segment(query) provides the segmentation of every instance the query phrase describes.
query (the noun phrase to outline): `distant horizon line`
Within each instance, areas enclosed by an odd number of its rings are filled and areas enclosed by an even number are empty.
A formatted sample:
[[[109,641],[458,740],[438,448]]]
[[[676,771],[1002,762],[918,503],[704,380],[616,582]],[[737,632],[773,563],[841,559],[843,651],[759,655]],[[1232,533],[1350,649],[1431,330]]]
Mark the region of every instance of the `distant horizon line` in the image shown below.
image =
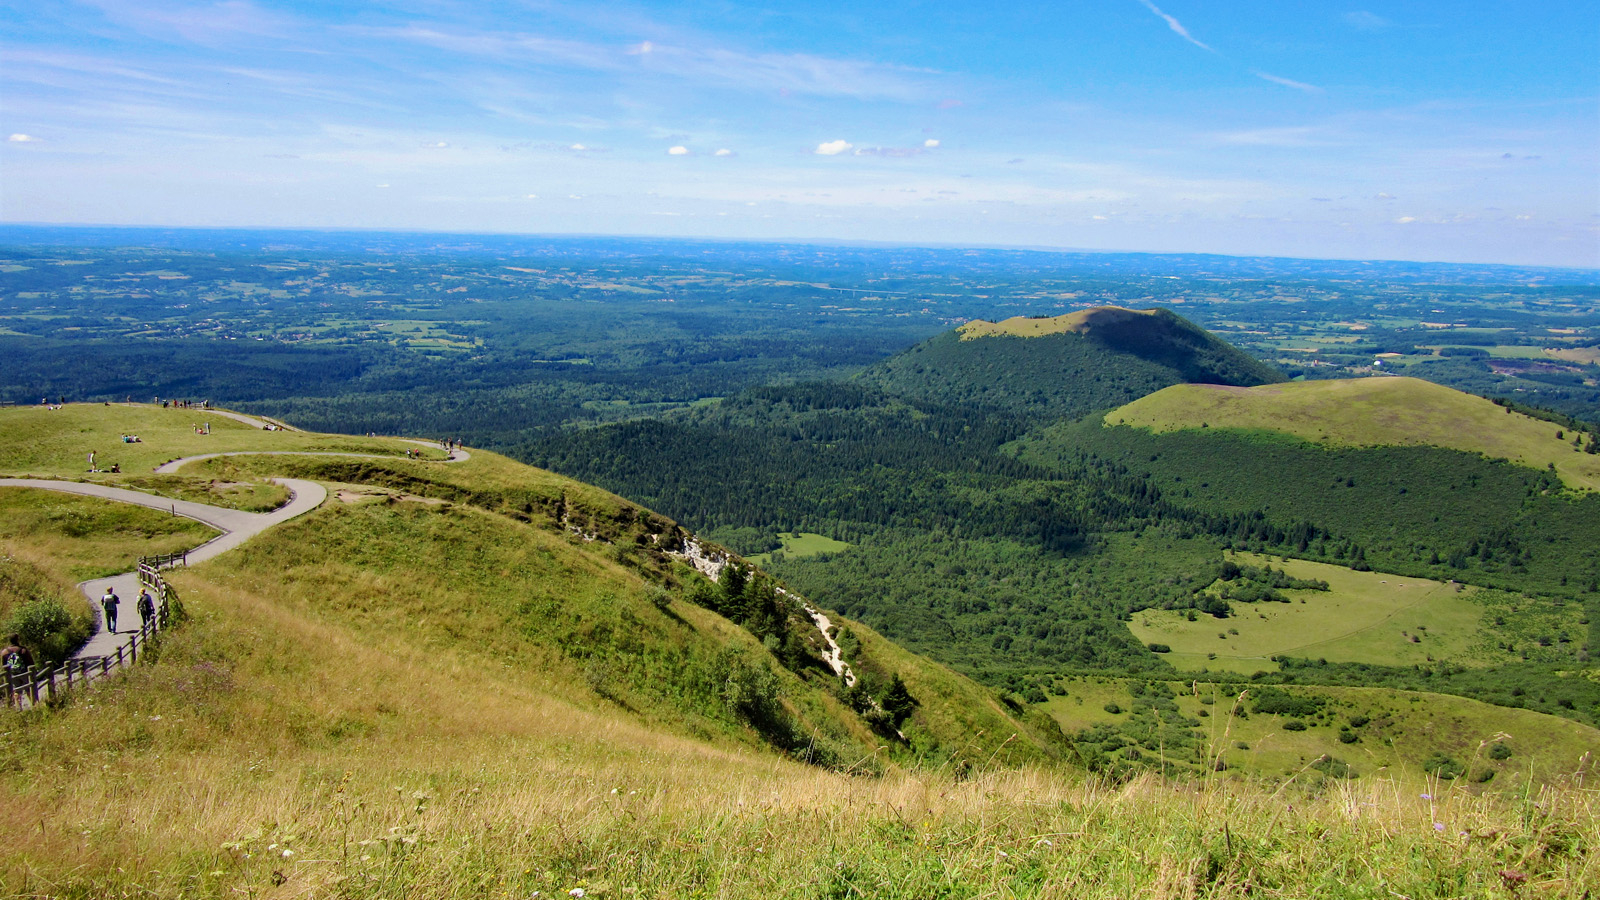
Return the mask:
[[[903,249],[1016,251],[1046,254],[1119,255],[1345,263],[1401,264],[1573,272],[1600,276],[1600,266],[1567,266],[1496,262],[1467,262],[1421,259],[1292,256],[1194,251],[1097,248],[1044,245],[929,241],[898,241],[813,237],[734,237],[710,235],[659,235],[643,233],[573,232],[532,232],[480,230],[434,230],[400,227],[338,226],[167,225],[102,223],[67,223],[0,221],[0,237],[9,229],[73,231],[105,230],[214,233],[223,232],[375,235],[552,239],[599,239],[723,244],[790,245],[876,249]]]

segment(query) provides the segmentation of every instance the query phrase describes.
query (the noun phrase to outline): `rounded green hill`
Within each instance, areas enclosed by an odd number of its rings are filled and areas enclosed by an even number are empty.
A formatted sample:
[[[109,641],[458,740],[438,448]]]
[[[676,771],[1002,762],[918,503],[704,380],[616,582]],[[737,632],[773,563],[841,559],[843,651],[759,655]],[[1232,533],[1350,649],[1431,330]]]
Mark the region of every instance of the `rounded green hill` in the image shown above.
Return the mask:
[[[863,372],[858,380],[892,395],[929,402],[974,404],[1041,420],[1074,417],[1127,402],[1173,384],[1188,382],[1257,385],[1284,381],[1283,374],[1167,309],[1131,310],[1119,307],[1099,307],[1054,317],[1016,317],[997,323],[976,320],[933,338]]]
[[[1376,377],[1372,378],[1294,382],[1248,387],[1185,383],[1168,387],[1105,414],[1107,425],[1129,425],[1158,433],[1198,428],[1256,430],[1282,433],[1327,446],[1430,446],[1481,454],[1533,468],[1553,467],[1567,486],[1600,490],[1600,456],[1583,452],[1576,434],[1557,425],[1520,414],[1485,399],[1412,377]]]

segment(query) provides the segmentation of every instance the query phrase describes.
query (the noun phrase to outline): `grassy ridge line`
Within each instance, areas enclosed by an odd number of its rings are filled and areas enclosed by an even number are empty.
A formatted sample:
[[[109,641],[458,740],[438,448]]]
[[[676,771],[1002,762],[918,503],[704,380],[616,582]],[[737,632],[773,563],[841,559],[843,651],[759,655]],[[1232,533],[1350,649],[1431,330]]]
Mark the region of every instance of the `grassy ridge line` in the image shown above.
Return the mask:
[[[127,478],[147,475],[162,463],[182,457],[207,453],[274,450],[372,453],[403,458],[407,450],[416,450],[418,446],[400,438],[371,438],[292,431],[265,431],[207,410],[166,408],[137,404],[71,404],[52,410],[40,406],[0,407],[0,474],[35,477],[82,478],[88,476],[87,452],[96,452],[96,467],[104,471],[116,462]],[[115,476],[102,472],[94,478],[115,484],[120,483]],[[211,434],[196,434],[194,426],[210,424]],[[138,443],[124,443],[123,435],[138,435]],[[442,451],[423,451],[442,460]]]
[[[1109,324],[1115,322],[1138,322],[1136,317],[1157,315],[1155,309],[1135,310],[1113,306],[1092,308],[1054,317],[1015,316],[995,323],[977,319],[959,326],[957,330],[963,341],[995,336],[1037,337],[1049,334],[1087,332],[1096,324]]]
[[[1574,451],[1575,432],[1503,408],[1488,400],[1418,379],[1401,377],[1294,382],[1245,388],[1196,384],[1174,385],[1108,412],[1102,421],[1111,425],[1129,425],[1157,433],[1198,428],[1260,429],[1287,434],[1327,446],[1432,446],[1478,453],[1538,469],[1553,465],[1565,484],[1574,488],[1600,489],[1600,456]]]

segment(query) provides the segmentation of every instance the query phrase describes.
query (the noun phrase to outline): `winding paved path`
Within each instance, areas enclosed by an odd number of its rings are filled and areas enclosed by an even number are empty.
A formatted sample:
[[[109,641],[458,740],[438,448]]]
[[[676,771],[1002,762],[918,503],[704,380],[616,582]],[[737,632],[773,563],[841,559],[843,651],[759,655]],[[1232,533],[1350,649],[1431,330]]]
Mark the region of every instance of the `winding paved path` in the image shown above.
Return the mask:
[[[83,495],[163,510],[198,521],[223,533],[186,554],[187,563],[202,562],[231,549],[271,527],[315,509],[325,501],[328,493],[322,485],[302,479],[268,478],[291,492],[287,503],[270,513],[254,513],[164,497],[107,485],[57,480],[0,477],[0,487],[23,487]],[[116,654],[118,649],[127,645],[140,628],[136,604],[140,588],[137,570],[114,576],[82,582],[78,586],[88,600],[96,625],[91,639],[74,655],[74,659],[95,659]],[[155,468],[157,474],[175,474],[186,464],[213,458],[252,455],[289,456],[326,456],[393,459],[387,455],[329,451],[236,451],[182,457]],[[99,600],[109,586],[120,598],[117,631],[106,628]],[[447,462],[462,462],[471,458],[466,450],[448,450]],[[406,439],[411,443],[446,450],[440,442]],[[207,410],[247,422],[243,415]]]
[[[201,522],[223,533],[187,553],[187,562],[202,562],[233,548],[271,527],[315,509],[326,500],[327,491],[318,483],[297,479],[274,478],[270,480],[287,488],[291,494],[288,503],[269,513],[255,513],[172,499],[112,486],[40,479],[0,478],[0,487],[24,487],[90,496],[162,510]],[[135,605],[140,589],[136,571],[83,582],[77,585],[88,599],[96,621],[93,637],[75,654],[74,659],[93,658],[115,655],[119,647],[126,646],[140,625]],[[118,631],[113,632],[105,628],[99,601],[108,586],[120,597]]]

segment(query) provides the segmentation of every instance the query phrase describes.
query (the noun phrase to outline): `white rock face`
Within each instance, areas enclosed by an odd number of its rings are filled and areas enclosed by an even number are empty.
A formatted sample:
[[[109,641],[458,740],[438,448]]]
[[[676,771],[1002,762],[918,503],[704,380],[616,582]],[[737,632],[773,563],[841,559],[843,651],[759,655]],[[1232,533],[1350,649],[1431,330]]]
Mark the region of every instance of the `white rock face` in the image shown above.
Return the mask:
[[[719,582],[721,573],[729,561],[727,556],[717,551],[709,551],[695,538],[691,537],[684,540],[684,550],[671,552],[667,555],[684,561],[714,582]]]
[[[844,680],[847,686],[853,686],[857,679],[850,666],[842,658],[842,650],[830,632],[832,624],[829,618],[796,595],[782,588],[777,588],[779,594],[798,603],[818,628],[825,646],[823,657],[835,674]],[[719,551],[709,550],[694,537],[684,539],[683,550],[670,552],[668,555],[686,562],[713,582],[719,582],[721,574],[731,561],[729,557]]]

